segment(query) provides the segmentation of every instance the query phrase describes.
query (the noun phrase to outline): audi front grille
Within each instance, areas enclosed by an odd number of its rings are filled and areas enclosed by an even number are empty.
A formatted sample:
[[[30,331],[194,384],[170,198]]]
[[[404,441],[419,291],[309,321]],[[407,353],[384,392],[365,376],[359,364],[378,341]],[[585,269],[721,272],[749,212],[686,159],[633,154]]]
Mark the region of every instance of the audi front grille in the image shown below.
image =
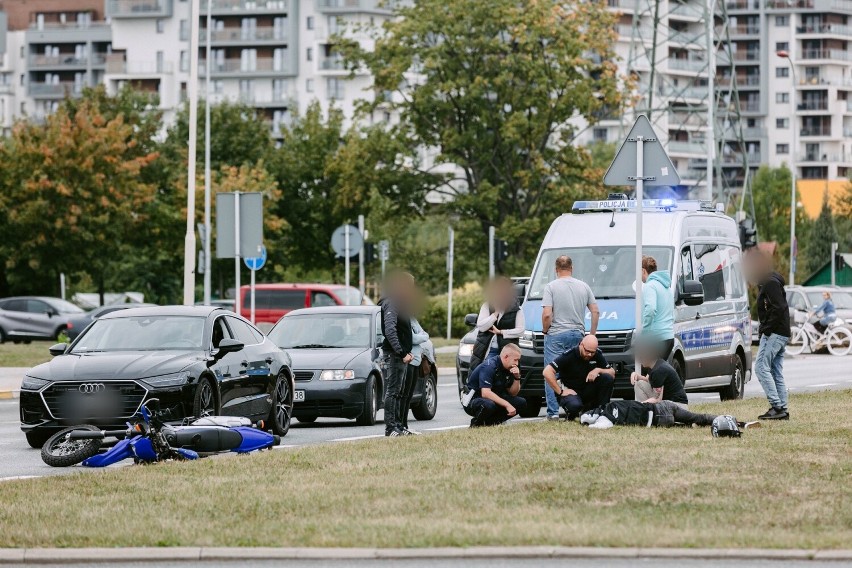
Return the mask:
[[[80,381],[78,382],[57,382],[47,387],[41,394],[44,402],[52,416],[56,419],[74,420],[115,418],[128,419],[134,417],[148,391],[135,381]]]

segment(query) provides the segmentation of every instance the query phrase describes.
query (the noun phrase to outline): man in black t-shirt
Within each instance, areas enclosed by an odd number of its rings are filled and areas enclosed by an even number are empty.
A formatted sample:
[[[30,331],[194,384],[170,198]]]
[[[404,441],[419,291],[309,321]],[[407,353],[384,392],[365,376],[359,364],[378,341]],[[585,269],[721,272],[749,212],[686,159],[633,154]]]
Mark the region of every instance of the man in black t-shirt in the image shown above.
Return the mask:
[[[583,410],[603,406],[609,402],[612,394],[615,371],[607,361],[598,347],[598,341],[594,335],[586,335],[578,346],[565,352],[548,365],[543,372],[544,378],[557,395],[560,405],[565,411],[568,420],[574,420]]]
[[[653,345],[637,343],[636,349],[642,367],[651,369],[647,376],[633,371],[631,378],[631,383],[634,387],[635,400],[639,402],[656,403],[664,401],[670,401],[685,408],[688,404],[687,396],[683,387],[683,382],[675,369],[663,359],[659,359]]]

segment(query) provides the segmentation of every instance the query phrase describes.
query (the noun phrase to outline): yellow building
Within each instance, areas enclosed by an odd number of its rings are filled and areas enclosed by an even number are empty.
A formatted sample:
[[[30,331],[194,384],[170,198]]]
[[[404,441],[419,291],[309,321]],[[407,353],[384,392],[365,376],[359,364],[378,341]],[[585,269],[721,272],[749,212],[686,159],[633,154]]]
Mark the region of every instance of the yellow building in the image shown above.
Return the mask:
[[[797,186],[799,194],[799,199],[808,217],[814,219],[819,215],[822,205],[824,193],[827,190],[829,194],[829,201],[832,205],[839,196],[844,192],[851,181],[845,180],[797,180]]]

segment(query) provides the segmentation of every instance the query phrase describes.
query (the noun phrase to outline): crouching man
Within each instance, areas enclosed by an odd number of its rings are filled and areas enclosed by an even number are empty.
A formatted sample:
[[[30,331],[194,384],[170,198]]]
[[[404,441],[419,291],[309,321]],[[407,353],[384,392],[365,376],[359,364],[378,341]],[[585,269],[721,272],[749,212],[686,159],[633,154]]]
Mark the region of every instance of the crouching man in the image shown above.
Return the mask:
[[[615,371],[606,360],[598,346],[598,342],[595,336],[587,334],[578,345],[559,356],[543,370],[544,378],[557,395],[557,399],[564,410],[568,420],[574,420],[584,410],[605,405],[610,401],[613,390]]]
[[[468,379],[467,385],[473,397],[464,409],[472,418],[470,426],[473,427],[497,425],[518,414],[526,405],[526,399],[517,396],[520,389],[520,372],[518,366],[521,355],[520,348],[514,344],[506,344],[498,355],[488,358],[475,369]]]

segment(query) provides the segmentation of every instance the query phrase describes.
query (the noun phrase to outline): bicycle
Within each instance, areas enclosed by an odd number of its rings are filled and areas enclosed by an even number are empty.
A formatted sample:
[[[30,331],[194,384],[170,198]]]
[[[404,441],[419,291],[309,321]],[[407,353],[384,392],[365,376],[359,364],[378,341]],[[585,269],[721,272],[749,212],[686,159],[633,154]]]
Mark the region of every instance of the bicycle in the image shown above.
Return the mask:
[[[838,318],[833,322],[821,333],[815,328],[810,317],[800,326],[791,326],[791,336],[785,350],[788,355],[799,355],[808,347],[813,354],[824,347],[834,356],[844,356],[852,352],[852,332],[844,326],[844,321]]]

